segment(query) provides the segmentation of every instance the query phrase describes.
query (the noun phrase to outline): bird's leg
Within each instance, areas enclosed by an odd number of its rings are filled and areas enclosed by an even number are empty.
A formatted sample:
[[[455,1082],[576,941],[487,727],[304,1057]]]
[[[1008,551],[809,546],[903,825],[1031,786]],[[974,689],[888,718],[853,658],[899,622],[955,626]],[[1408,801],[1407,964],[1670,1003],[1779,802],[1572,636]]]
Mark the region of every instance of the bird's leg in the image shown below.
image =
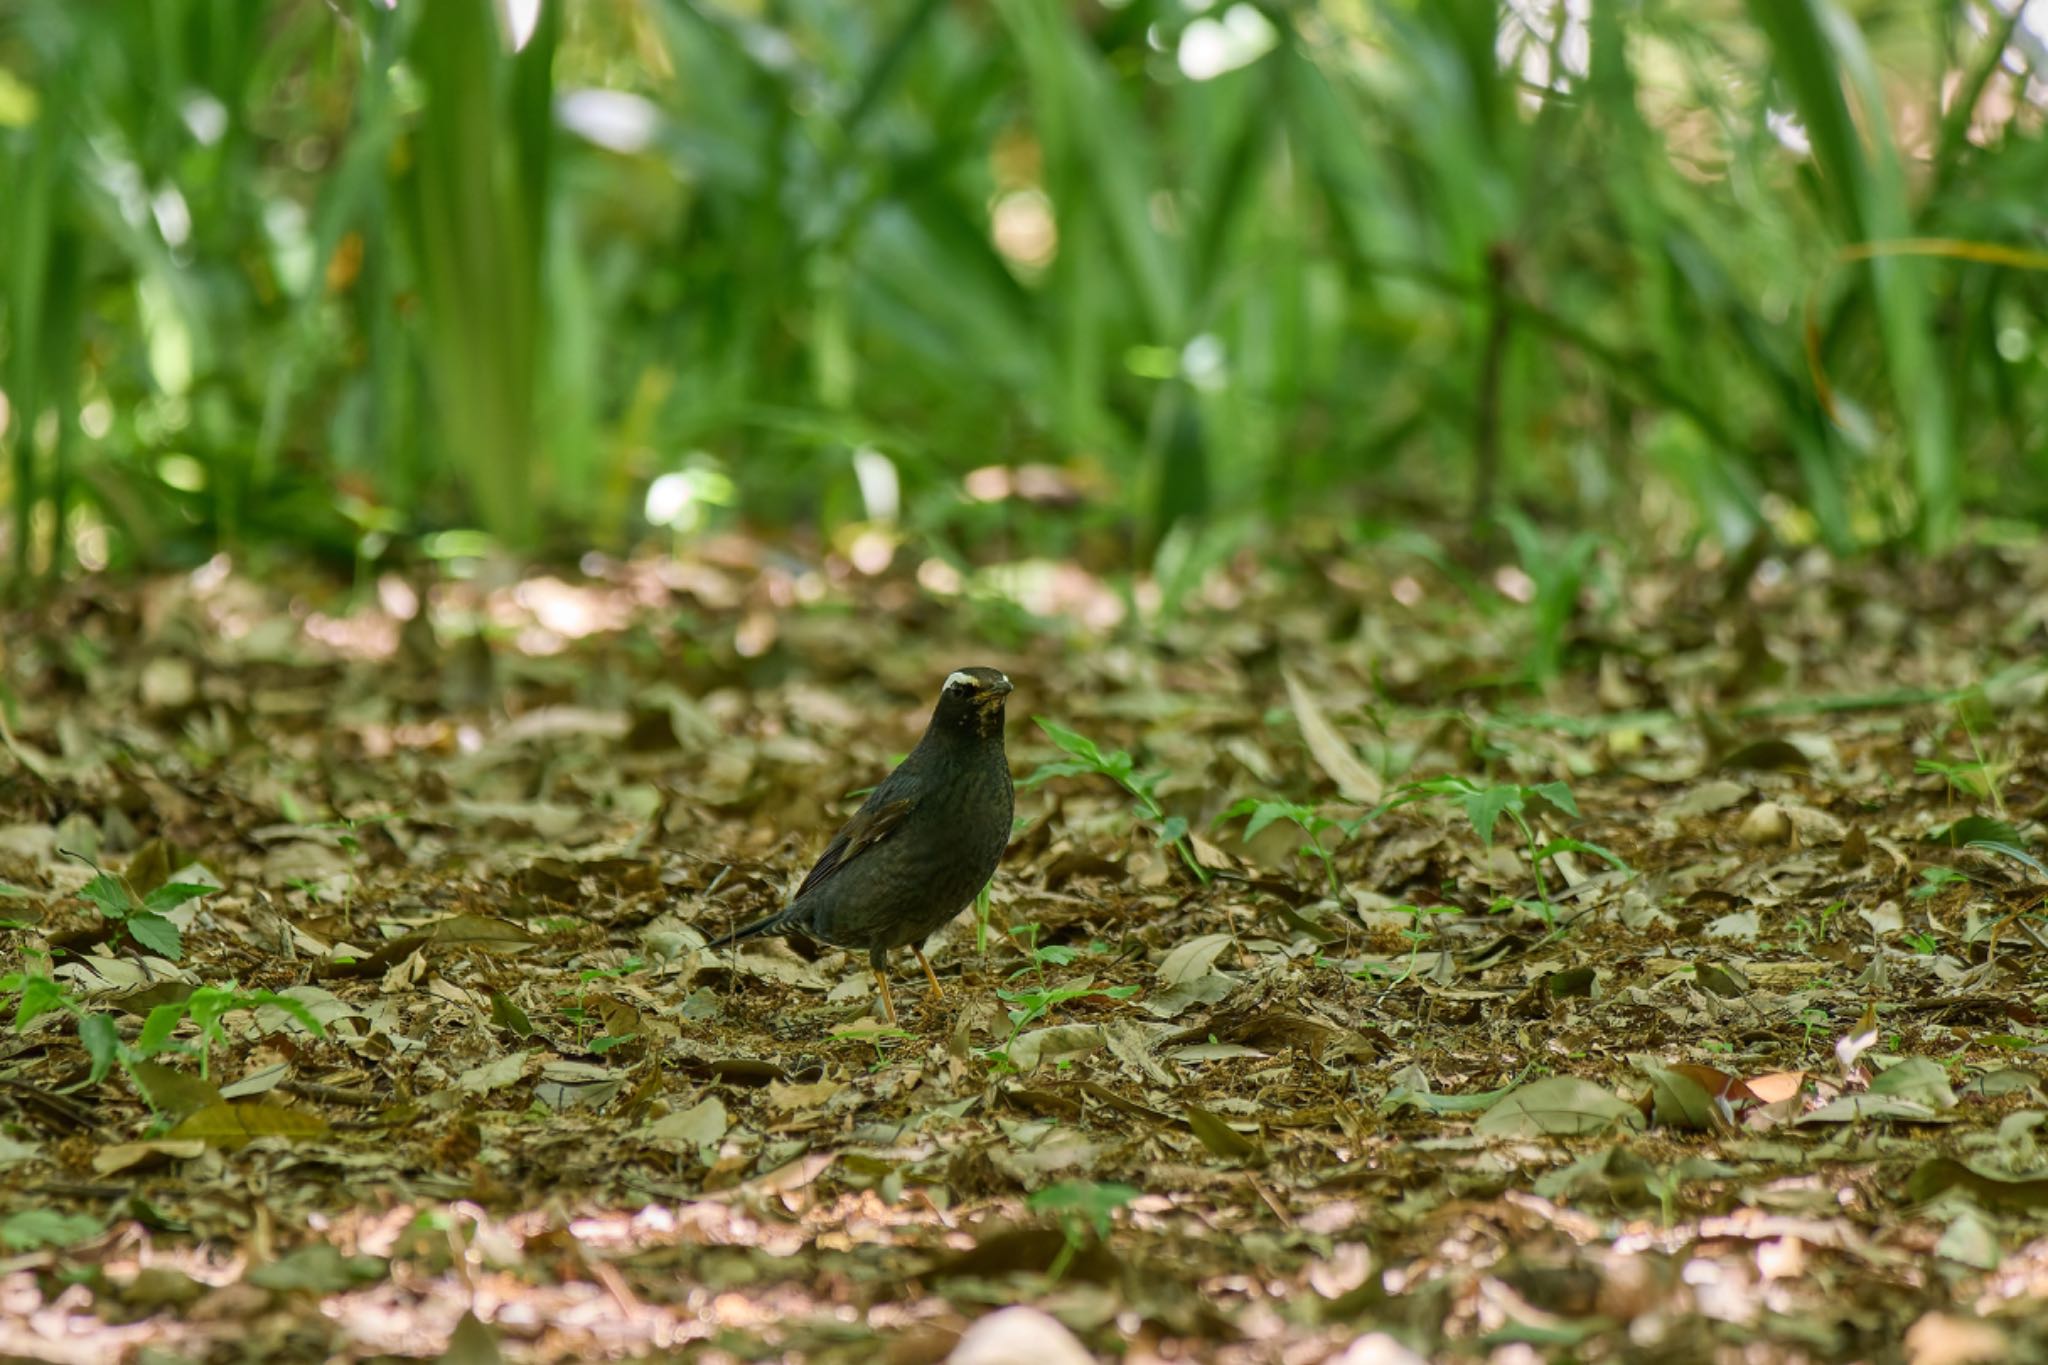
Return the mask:
[[[935,1000],[943,998],[943,992],[928,961],[918,945],[912,945],[912,950],[930,983],[931,989],[931,997]]]
[[[885,971],[879,967],[874,970],[886,1016],[890,1026],[898,1025],[898,1018],[895,1010],[887,977]]]

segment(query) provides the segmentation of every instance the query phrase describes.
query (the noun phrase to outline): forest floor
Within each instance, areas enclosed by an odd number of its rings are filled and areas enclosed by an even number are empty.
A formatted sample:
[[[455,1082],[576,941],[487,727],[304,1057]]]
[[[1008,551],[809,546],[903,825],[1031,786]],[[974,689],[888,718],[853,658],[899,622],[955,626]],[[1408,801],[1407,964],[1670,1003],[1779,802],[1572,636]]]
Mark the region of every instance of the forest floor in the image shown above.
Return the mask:
[[[1638,568],[1595,557],[1482,577],[1372,551],[1218,569],[1169,617],[1068,566],[1015,572],[1009,598],[938,596],[958,575],[860,577],[722,541],[685,558],[498,584],[385,580],[355,600],[313,584],[257,586],[219,563],[172,581],[78,587],[0,636],[0,1357],[71,1362],[277,1359],[994,1361],[1897,1360],[1919,1365],[2048,1358],[2047,950],[2040,832],[2048,806],[2048,554],[1988,548],[1908,571],[1841,567],[1817,555]],[[780,905],[835,828],[914,740],[948,670],[980,662],[1007,670],[1019,828],[989,896],[931,943],[942,999],[901,954],[888,1029],[863,958],[794,940],[703,952],[703,938]]]

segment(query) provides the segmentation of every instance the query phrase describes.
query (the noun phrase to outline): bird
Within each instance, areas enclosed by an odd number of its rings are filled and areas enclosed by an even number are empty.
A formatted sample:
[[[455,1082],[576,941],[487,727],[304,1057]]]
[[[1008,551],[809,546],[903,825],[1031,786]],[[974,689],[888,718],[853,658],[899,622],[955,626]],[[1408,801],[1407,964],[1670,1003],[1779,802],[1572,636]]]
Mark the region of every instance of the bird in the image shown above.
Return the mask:
[[[975,665],[953,671],[946,677],[923,737],[833,837],[786,907],[707,943],[710,951],[756,935],[799,933],[833,946],[867,952],[889,1024],[898,1024],[887,974],[887,954],[908,945],[926,974],[934,1001],[944,995],[920,945],[976,898],[998,867],[1012,831],[1014,788],[1004,748],[1005,701],[1014,686],[999,669]]]

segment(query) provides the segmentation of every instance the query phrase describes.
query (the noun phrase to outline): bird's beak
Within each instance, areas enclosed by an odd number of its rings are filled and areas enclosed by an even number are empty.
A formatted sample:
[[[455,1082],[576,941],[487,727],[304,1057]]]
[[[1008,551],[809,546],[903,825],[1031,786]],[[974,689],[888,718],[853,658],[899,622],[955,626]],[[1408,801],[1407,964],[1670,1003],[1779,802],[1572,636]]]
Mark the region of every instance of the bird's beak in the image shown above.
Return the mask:
[[[1004,676],[988,686],[988,693],[995,697],[1007,696],[1014,690],[1013,684]]]

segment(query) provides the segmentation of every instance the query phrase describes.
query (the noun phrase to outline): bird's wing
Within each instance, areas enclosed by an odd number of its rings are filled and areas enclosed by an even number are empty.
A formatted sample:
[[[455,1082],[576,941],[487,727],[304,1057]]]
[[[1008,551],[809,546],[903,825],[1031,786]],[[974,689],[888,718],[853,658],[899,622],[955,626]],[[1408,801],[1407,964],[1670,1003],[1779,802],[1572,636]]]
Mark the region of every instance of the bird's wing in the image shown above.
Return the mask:
[[[876,797],[863,806],[835,836],[801,884],[794,899],[799,900],[864,851],[882,840],[895,830],[917,805],[919,795],[912,785],[908,790],[897,793],[878,791]]]

